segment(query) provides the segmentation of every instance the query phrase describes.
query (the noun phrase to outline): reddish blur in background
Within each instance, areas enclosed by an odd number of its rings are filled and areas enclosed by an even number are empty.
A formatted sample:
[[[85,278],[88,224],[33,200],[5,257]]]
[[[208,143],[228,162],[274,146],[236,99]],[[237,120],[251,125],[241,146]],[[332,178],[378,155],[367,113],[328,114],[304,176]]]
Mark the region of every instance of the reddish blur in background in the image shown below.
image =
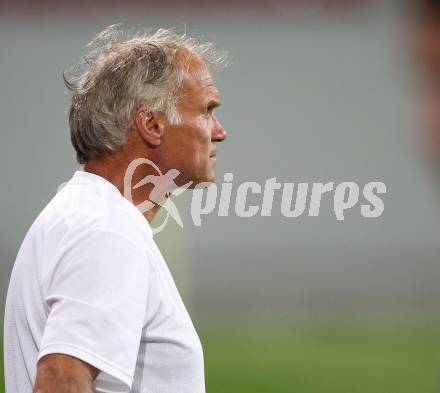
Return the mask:
[[[345,212],[345,221],[336,221],[331,192],[323,197],[319,217],[285,218],[280,212],[281,196],[276,193],[271,217],[238,218],[232,210],[228,217],[219,217],[217,211],[202,217],[202,227],[193,226],[189,211],[191,195],[185,194],[176,201],[184,221],[183,230],[172,220],[157,238],[204,343],[208,392],[414,393],[438,391],[440,372],[440,241],[440,17],[436,10],[401,0],[205,1],[4,1],[0,2],[0,177],[0,300],[3,305],[9,276],[19,246],[33,219],[77,167],[70,141],[66,114],[69,101],[62,82],[62,72],[77,63],[91,38],[109,24],[120,23],[128,30],[167,27],[199,36],[230,52],[232,65],[214,75],[224,103],[218,112],[230,139],[218,148],[217,175],[220,185],[226,172],[234,173],[233,193],[241,182],[254,181],[264,185],[266,179],[276,177],[278,182],[356,182],[361,187],[372,180],[386,183],[385,210],[379,218],[367,219],[361,215],[359,204]]]

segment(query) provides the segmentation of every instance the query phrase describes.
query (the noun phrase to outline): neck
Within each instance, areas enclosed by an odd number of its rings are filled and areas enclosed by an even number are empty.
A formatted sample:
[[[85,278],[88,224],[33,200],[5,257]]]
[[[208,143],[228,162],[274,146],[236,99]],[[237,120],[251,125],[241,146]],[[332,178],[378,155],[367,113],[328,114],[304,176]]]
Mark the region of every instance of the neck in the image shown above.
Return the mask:
[[[161,207],[158,203],[151,202],[149,197],[154,188],[153,184],[146,184],[134,191],[133,186],[149,175],[156,175],[149,166],[143,165],[138,168],[134,173],[127,187],[124,187],[124,183],[128,167],[130,162],[122,164],[117,162],[114,157],[110,160],[106,160],[104,159],[88,161],[84,166],[85,171],[102,177],[114,185],[124,197],[137,207],[138,205],[147,203],[148,205],[147,209],[142,209],[141,213],[150,224]]]

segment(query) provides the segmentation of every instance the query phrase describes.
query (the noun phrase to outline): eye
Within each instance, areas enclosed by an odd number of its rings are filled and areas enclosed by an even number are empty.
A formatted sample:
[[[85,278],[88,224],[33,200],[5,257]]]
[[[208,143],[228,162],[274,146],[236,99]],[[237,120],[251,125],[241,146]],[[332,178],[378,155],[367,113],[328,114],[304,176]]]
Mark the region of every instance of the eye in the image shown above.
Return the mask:
[[[215,102],[210,102],[204,107],[202,111],[205,116],[212,115],[213,112],[215,108],[219,106],[219,103]]]
[[[204,112],[202,113],[206,116],[211,115],[214,108],[213,106],[207,106],[209,107],[205,107],[202,112]]]

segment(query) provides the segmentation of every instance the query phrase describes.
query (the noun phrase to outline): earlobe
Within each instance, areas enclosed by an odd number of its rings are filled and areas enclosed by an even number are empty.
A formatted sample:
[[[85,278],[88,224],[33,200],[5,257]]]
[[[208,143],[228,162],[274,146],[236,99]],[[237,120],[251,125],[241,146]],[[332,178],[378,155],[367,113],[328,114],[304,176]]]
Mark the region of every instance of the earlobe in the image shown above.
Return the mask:
[[[149,111],[148,109],[140,107],[137,111],[135,117],[135,125],[141,137],[149,144],[155,147],[160,145],[162,141],[163,131],[164,126],[160,118],[160,113]]]

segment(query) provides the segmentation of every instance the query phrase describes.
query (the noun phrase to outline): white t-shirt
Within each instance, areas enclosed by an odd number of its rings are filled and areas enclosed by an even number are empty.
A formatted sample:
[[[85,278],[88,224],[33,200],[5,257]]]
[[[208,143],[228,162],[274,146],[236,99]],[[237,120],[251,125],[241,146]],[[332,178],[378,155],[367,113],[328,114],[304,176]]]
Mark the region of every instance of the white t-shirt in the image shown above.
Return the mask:
[[[166,264],[152,237],[151,227],[138,209],[121,195],[115,186],[100,176],[78,170],[64,188],[55,196],[38,217],[26,235],[17,257],[11,277],[6,304],[4,338],[6,393],[32,393],[35,380],[37,360],[48,354],[55,353],[69,354],[102,370],[95,382],[95,392],[174,393],[205,393],[203,355],[200,341]]]

